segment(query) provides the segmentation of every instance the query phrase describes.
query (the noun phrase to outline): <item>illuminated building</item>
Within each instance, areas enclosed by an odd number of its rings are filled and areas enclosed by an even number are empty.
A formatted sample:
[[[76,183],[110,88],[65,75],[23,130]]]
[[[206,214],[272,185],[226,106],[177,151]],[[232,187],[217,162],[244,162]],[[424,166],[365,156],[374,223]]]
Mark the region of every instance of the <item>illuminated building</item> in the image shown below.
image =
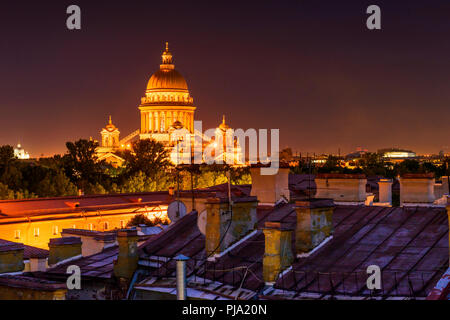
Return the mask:
[[[130,219],[139,213],[146,215],[151,221],[154,216],[162,218],[167,217],[167,207],[171,200],[167,192],[153,192],[149,193],[142,193],[138,196],[131,194],[107,195],[98,195],[74,197],[47,198],[15,200],[0,200],[0,235],[2,239],[40,248],[48,248],[49,239],[60,237],[63,229],[80,229],[100,231],[106,231],[124,228]]]
[[[190,94],[186,80],[175,68],[172,54],[169,50],[168,42],[162,55],[162,63],[159,68],[150,78],[147,84],[145,95],[141,99],[141,103],[138,108],[140,110],[141,122],[140,129],[133,132],[123,139],[119,140],[119,129],[113,125],[110,118],[108,125],[101,131],[102,141],[101,145],[97,150],[98,159],[103,160],[116,166],[120,166],[125,161],[114,153],[120,149],[129,149],[133,140],[153,139],[161,143],[171,151],[177,149],[176,154],[171,157],[173,163],[180,163],[187,157],[191,158],[191,154],[186,154],[186,148],[178,146],[187,138],[191,141],[189,146],[193,146],[193,142],[202,144],[202,152],[208,145],[216,143],[213,138],[208,137],[194,129],[194,116],[196,108],[193,99]],[[222,158],[229,163],[243,165],[243,158],[238,140],[232,138],[234,132],[225,122],[225,117],[222,122],[216,129],[216,133],[224,138],[224,151],[214,155],[216,159]],[[233,147],[227,149],[225,144],[232,140]]]
[[[120,132],[116,126],[112,122],[111,116],[110,115],[108,123],[101,131],[101,145],[96,149],[98,160],[101,161],[105,161],[109,163],[115,167],[121,166],[125,160],[114,153],[124,146],[120,140],[119,141]]]
[[[30,157],[29,153],[25,151],[22,147],[20,143],[19,143],[15,149],[14,147],[14,156],[18,158],[19,159],[29,159]]]
[[[388,158],[414,158],[416,157],[416,153],[407,151],[390,151],[392,152],[388,152],[384,153],[383,157]]]
[[[170,52],[166,42],[166,48],[162,55],[162,63],[159,70],[153,74],[148,82],[145,96],[141,98],[141,104],[139,108],[141,115],[141,122],[140,139],[146,139],[151,138],[163,142],[168,143],[170,140],[169,130],[178,122],[192,134],[194,131],[194,113],[196,108],[193,104],[193,99],[190,95],[186,81],[183,77],[174,67],[172,54]]]

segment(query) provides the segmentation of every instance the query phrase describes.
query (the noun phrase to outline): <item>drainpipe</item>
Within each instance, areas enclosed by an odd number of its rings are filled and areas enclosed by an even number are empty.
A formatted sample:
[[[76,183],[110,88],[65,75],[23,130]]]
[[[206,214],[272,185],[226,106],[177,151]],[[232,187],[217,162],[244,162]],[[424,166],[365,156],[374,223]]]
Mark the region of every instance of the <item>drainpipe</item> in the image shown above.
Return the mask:
[[[190,259],[189,258],[181,254],[175,257],[176,263],[176,271],[177,293],[177,300],[186,300],[187,296],[186,274],[186,261]]]

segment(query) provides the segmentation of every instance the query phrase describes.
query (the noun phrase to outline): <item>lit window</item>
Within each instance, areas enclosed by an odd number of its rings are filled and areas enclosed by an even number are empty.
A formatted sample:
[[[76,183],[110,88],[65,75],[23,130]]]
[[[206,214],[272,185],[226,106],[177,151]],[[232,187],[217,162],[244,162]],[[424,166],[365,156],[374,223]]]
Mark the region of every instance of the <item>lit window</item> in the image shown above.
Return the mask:
[[[104,230],[107,230],[109,227],[109,223],[108,222],[104,222]]]
[[[120,226],[121,228],[125,228],[125,221],[124,220],[120,220]]]
[[[58,226],[53,226],[53,232],[52,230],[53,235],[58,235]]]
[[[16,239],[20,239],[20,230],[15,230],[14,233],[14,238]]]
[[[35,237],[38,237],[39,235],[39,228],[34,228],[34,229],[33,233]]]
[[[88,226],[89,230],[92,231],[93,229],[93,224],[90,223]]]
[[[73,227],[71,228],[76,229],[76,225],[75,224],[71,226]]]

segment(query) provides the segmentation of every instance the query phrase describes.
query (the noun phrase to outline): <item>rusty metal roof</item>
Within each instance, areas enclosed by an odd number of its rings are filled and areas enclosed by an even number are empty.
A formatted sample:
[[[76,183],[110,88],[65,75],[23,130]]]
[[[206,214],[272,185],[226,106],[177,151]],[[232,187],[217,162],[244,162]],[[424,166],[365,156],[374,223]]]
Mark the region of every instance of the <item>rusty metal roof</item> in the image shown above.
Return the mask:
[[[335,210],[333,220],[335,231],[333,239],[309,257],[297,259],[293,266],[276,282],[277,294],[284,293],[292,298],[302,293],[310,293],[319,298],[331,293],[352,296],[367,296],[373,294],[366,289],[365,282],[367,278],[366,267],[373,264],[379,265],[382,271],[383,291],[384,296],[412,296],[425,297],[447,268],[449,255],[447,214],[444,208],[405,208],[350,206],[337,205]],[[262,278],[262,259],[264,251],[264,234],[259,230],[248,239],[214,262],[206,261],[205,246],[205,238],[199,231],[196,224],[197,214],[194,212],[187,215],[156,237],[143,248],[142,263],[157,277],[174,277],[175,263],[172,258],[179,254],[191,257],[187,264],[188,276],[205,278],[223,283],[257,291],[265,287]],[[296,213],[293,204],[284,204],[271,210],[267,208],[258,208],[259,228],[266,221],[280,221],[295,228],[296,222]]]
[[[27,245],[23,245],[23,244],[0,239],[0,246],[4,249],[12,250],[10,249],[13,248],[19,249],[23,248],[24,250],[24,259],[37,258],[47,258],[49,254],[48,250],[35,247]]]

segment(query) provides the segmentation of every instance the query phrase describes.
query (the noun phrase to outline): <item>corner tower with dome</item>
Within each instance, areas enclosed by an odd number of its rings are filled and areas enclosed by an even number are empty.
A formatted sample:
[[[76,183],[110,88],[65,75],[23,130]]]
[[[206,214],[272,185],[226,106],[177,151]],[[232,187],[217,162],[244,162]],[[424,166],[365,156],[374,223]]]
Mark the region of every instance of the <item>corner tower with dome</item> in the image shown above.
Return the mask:
[[[166,42],[166,48],[162,55],[162,63],[159,69],[150,78],[147,85],[145,96],[141,98],[141,104],[139,107],[141,118],[141,122],[140,139],[146,139],[151,138],[164,143],[170,142],[170,132],[172,128],[181,126],[193,134],[194,130],[194,113],[196,108],[193,104],[193,99],[190,95],[186,81],[180,73],[175,68],[173,61],[173,57]]]

